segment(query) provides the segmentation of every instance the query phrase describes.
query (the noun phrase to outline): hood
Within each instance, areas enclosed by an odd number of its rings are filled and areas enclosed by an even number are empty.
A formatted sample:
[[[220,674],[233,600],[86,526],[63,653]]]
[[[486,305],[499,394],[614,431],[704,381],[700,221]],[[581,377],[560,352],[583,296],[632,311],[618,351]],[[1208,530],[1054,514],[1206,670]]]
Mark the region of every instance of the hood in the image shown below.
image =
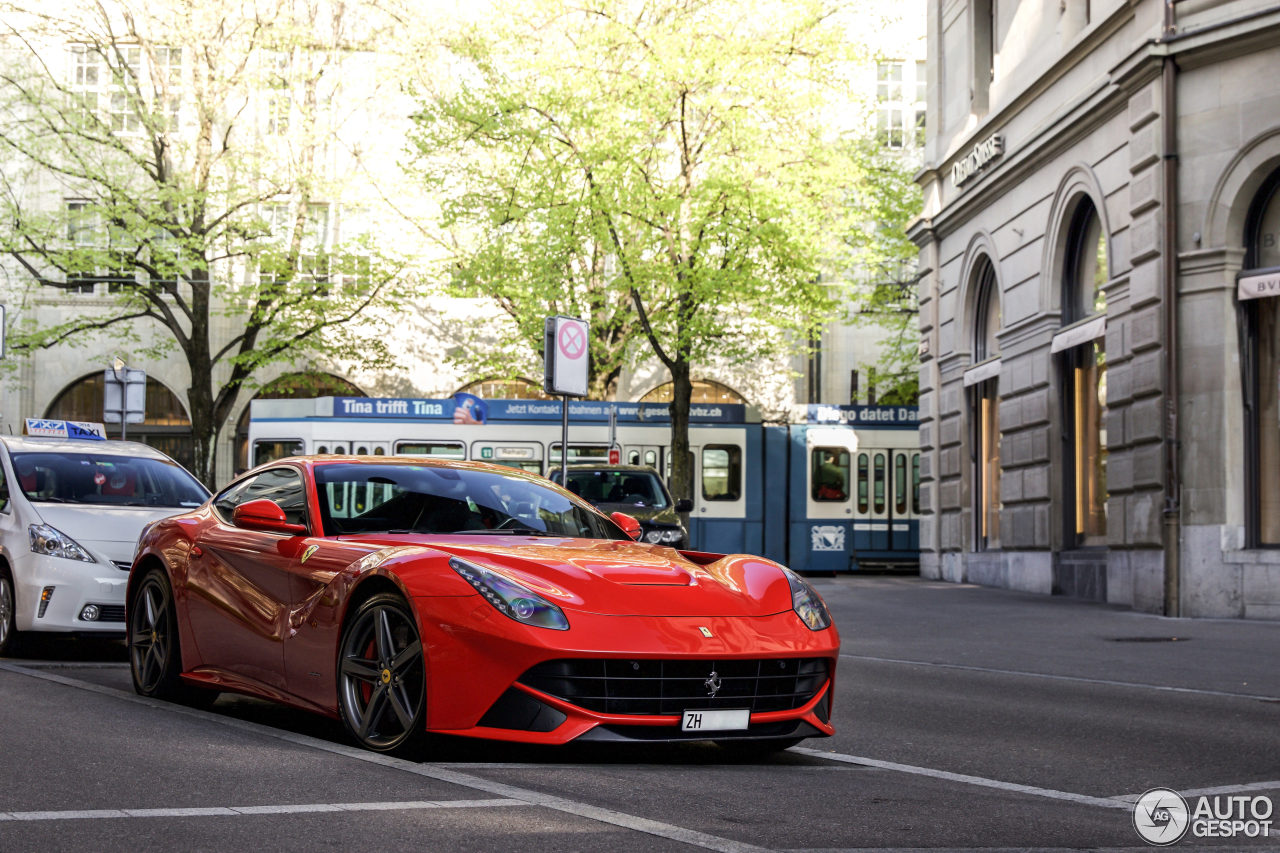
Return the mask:
[[[642,504],[599,502],[594,505],[606,514],[614,512],[622,512],[635,518],[642,523],[665,525],[680,527],[680,518],[672,505],[660,508],[656,508]]]
[[[147,524],[188,510],[172,507],[132,507],[103,505],[38,503],[32,506],[41,521],[57,529],[91,551],[114,562],[132,563],[140,534]]]
[[[432,549],[491,567],[527,585],[565,609],[613,615],[656,616],[766,616],[791,609],[790,585],[778,565],[762,558],[730,554],[705,564],[696,563],[672,548],[635,542],[534,537],[448,536],[421,542]]]

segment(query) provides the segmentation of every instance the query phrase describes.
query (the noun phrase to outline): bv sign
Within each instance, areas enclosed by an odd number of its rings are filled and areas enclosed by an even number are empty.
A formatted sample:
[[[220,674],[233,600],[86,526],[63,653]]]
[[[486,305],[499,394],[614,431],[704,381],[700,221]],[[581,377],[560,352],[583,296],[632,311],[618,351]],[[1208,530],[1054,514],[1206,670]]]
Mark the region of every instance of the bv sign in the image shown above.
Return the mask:
[[[1244,300],[1275,296],[1280,296],[1280,268],[1269,268],[1271,269],[1250,271],[1241,274],[1238,280],[1238,300]]]
[[[588,343],[588,324],[580,319],[557,316],[546,318],[544,330],[544,388],[548,393],[575,396],[586,396],[588,387],[589,350]]]

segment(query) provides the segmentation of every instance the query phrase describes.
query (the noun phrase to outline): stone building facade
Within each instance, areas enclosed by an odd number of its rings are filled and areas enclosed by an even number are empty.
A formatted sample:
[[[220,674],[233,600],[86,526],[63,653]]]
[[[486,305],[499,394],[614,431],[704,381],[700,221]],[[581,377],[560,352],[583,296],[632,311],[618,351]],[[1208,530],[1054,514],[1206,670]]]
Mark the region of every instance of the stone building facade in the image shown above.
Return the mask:
[[[1280,5],[1249,0],[1063,0],[1062,4],[1011,0],[934,0],[929,7],[930,79],[925,208],[911,235],[921,250],[921,419],[923,506],[921,571],[924,576],[1087,598],[1180,616],[1280,618],[1280,431],[1276,309],[1280,262],[1280,95],[1270,83],[1280,69]]]

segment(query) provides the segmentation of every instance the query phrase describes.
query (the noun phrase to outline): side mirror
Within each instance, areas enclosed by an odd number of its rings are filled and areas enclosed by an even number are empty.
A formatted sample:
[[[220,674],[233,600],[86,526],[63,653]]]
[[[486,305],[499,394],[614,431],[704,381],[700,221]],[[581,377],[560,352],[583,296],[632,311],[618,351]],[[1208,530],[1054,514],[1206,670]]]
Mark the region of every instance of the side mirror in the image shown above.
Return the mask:
[[[609,517],[633,540],[638,540],[643,532],[640,524],[634,517],[622,512],[613,512]]]
[[[693,501],[688,498],[683,498],[676,501],[675,506],[676,513],[687,513],[692,511],[694,507]]]
[[[306,525],[294,524],[287,521],[283,509],[273,501],[266,499],[257,499],[240,504],[233,510],[233,524],[239,528],[291,535],[306,535],[309,531]]]

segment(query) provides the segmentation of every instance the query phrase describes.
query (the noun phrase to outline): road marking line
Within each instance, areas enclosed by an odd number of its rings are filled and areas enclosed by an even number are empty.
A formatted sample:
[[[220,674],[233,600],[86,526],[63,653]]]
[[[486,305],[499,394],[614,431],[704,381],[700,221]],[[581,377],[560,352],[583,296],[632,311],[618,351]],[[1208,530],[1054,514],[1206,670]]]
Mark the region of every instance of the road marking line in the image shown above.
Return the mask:
[[[319,750],[507,798],[618,827],[648,834],[723,853],[771,853],[770,849],[698,831],[514,786],[451,770],[445,765],[421,764],[274,728],[267,726],[142,696],[48,672],[29,670],[7,662],[0,662],[0,669],[164,711]]]
[[[37,821],[94,819],[273,815],[284,814],[316,813],[490,807],[524,807],[531,804],[523,801],[508,799],[490,799],[484,800],[436,801],[304,804],[224,807],[75,810],[60,811],[0,812],[0,821]]]
[[[1249,699],[1275,703],[1280,702],[1280,696],[1240,693],[1206,689],[1180,687],[1051,674],[1012,670],[966,665],[897,659],[842,653],[839,657],[858,660],[926,667],[1009,675],[1044,679],[1153,690],[1167,692]]]
[[[1263,791],[1280,790],[1280,780],[1211,787],[1181,791],[1179,792],[1184,798]],[[1112,799],[1117,801],[1132,804],[1137,802],[1142,797],[1141,793],[1115,795]]]
[[[1131,805],[1108,798],[1097,797],[997,780],[940,770],[824,751],[799,746],[790,748],[791,752],[828,760],[923,776],[972,785],[1072,802],[1077,804],[1108,808],[1128,809]]]

